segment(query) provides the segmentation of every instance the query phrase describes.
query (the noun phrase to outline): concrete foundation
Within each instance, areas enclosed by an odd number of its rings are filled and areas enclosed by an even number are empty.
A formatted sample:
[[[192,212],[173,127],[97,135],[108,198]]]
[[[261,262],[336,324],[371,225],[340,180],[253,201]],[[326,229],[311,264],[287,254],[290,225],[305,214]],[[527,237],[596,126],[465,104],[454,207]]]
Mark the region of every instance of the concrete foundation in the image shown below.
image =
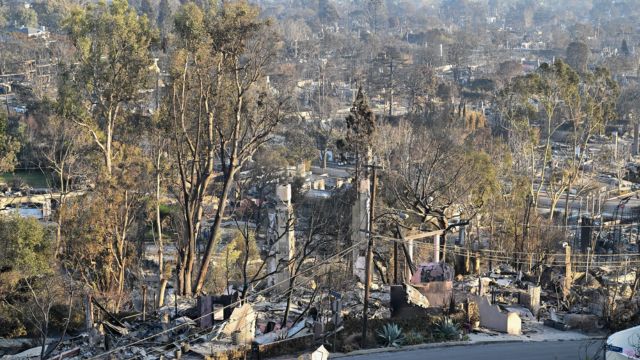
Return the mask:
[[[480,317],[480,326],[493,330],[506,333],[512,335],[521,335],[522,320],[515,312],[507,313],[501,311],[499,307],[491,304],[487,298],[483,296],[482,297],[474,296],[473,300],[478,306]]]

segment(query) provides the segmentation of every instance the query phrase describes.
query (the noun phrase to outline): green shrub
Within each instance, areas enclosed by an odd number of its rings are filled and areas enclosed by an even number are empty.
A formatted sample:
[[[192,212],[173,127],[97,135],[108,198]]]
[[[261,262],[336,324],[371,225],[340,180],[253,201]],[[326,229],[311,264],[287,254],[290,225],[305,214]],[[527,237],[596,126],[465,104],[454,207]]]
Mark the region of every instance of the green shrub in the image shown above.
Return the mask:
[[[0,281],[0,288],[5,287],[2,291],[7,291],[6,287],[10,287],[16,285],[17,281],[22,278],[50,273],[52,272],[51,265],[52,243],[50,233],[36,219],[30,218],[22,218],[17,215],[13,214],[8,216],[0,216],[0,247],[3,249],[0,252],[0,276],[5,277],[4,281]],[[12,282],[6,281],[10,276],[13,280]],[[11,276],[12,272],[20,276]]]
[[[65,326],[69,313],[67,304],[56,304],[52,306],[50,313],[50,322],[49,324],[50,330],[60,333],[64,331]],[[67,332],[72,333],[80,332],[84,326],[84,313],[77,303],[78,299],[71,310],[70,317],[67,329]]]
[[[411,331],[407,332],[405,338],[405,344],[408,345],[414,345],[421,344],[426,342],[426,338],[425,337],[422,333],[415,331]]]
[[[386,324],[382,329],[382,330],[377,332],[377,336],[381,343],[386,347],[400,347],[405,341],[405,337],[402,332],[402,329],[396,324],[392,323],[390,324]]]
[[[161,219],[163,219],[168,216],[172,214],[174,212],[180,210],[175,206],[167,204],[160,204],[159,208],[160,212]]]
[[[436,326],[434,334],[437,337],[444,340],[452,340],[460,338],[460,330],[458,325],[452,321],[449,317],[446,316],[441,319],[435,324]]]
[[[361,348],[360,344],[360,340],[361,338],[360,334],[352,334],[342,339],[341,344],[341,351],[345,353],[351,352],[357,350]]]
[[[27,330],[15,309],[9,307],[0,302],[0,338],[13,338],[22,337],[27,335]]]

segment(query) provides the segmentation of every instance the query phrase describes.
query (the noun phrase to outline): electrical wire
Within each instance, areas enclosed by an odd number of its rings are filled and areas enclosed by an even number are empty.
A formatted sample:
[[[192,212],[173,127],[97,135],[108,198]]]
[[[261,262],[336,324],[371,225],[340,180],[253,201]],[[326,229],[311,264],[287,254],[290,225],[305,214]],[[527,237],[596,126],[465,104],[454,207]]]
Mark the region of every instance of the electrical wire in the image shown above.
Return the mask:
[[[166,334],[185,326],[189,323],[184,323],[172,327],[155,334],[146,337],[118,347],[89,358],[91,360],[100,358],[127,348],[128,347],[150,340],[158,336]],[[362,240],[348,248],[341,251],[324,260],[317,264],[294,275],[293,278],[296,278],[320,266],[324,265],[335,257],[341,257],[350,251],[366,242],[366,240]],[[256,296],[264,293],[286,282],[290,281],[290,279],[285,279],[271,286],[261,290],[251,295],[255,297]],[[245,299],[241,299],[233,303],[222,308],[222,310],[240,305],[244,302],[249,302]],[[196,321],[215,313],[212,311],[191,320]]]
[[[505,255],[501,256],[497,255],[492,255],[488,256],[482,252],[469,251],[455,246],[448,245],[445,247],[451,254],[465,256],[476,256],[480,255],[484,260],[505,261],[511,261],[515,258]],[[190,343],[203,335],[211,329],[205,329],[197,332],[182,340],[183,342]],[[640,265],[640,260],[636,261],[626,261],[618,262],[618,268],[628,267],[631,268],[635,264]],[[434,244],[417,241],[414,240],[414,246],[432,249]],[[575,270],[588,262],[572,261],[571,265]],[[376,236],[377,239],[405,243],[400,239],[390,238],[386,237]],[[150,353],[146,354],[160,354],[165,350],[159,349],[152,349]],[[555,267],[563,267],[567,266],[561,261],[553,261],[558,264],[556,265],[551,264]],[[590,261],[587,263],[592,266],[599,266],[598,262]],[[565,254],[560,253],[558,254],[543,254],[547,256],[556,255],[565,257]],[[314,270],[314,268],[324,264],[319,264],[311,268],[304,270],[307,271]],[[496,253],[501,252],[498,250],[487,250],[487,252]],[[362,243],[362,242],[347,249],[350,250]],[[308,278],[304,283],[311,281],[313,278]],[[252,295],[253,296],[259,295],[260,292]],[[252,326],[252,324],[248,324],[244,326]],[[339,256],[341,257],[347,254],[346,253]],[[297,284],[298,287],[303,284]],[[519,254],[527,254],[521,252]],[[632,255],[639,255],[637,254],[629,254]],[[264,292],[266,289],[261,291]]]
[[[620,260],[612,261],[610,260],[598,261],[598,255],[588,255],[595,260],[586,259],[586,255],[575,255],[571,254],[571,266],[576,267],[589,265],[594,266],[606,266],[614,269],[628,267],[640,266],[640,259],[628,260]],[[479,257],[485,260],[500,262],[509,262],[515,260],[514,256],[485,254],[485,250],[477,251],[466,250],[448,245],[445,248],[447,252],[455,255]],[[545,257],[550,258],[560,258],[560,260],[555,260],[546,266],[557,267],[565,267],[565,260],[566,254],[563,253],[549,254],[544,253],[540,254],[532,253],[514,252],[514,255],[524,255],[521,261],[526,263],[526,259],[530,257],[535,258]],[[433,249],[433,244],[414,240],[414,247]],[[388,237],[378,237],[378,239],[406,244],[404,240]],[[632,257],[637,257],[639,254],[628,254]]]
[[[211,330],[212,329],[204,329],[194,333],[190,335],[186,338],[180,341],[182,342],[190,344]],[[161,349],[151,349],[149,353],[148,351],[146,355],[161,354],[165,351]],[[243,330],[250,326],[254,325],[250,323],[246,323],[242,328]],[[303,283],[311,282],[313,278],[308,278]],[[287,340],[283,340],[270,343],[268,344],[272,344]],[[321,275],[322,276],[329,274],[328,272]],[[297,284],[298,287],[303,284]],[[219,312],[222,309],[218,309]],[[134,357],[134,359],[136,358],[138,357]],[[143,356],[138,355],[141,357]]]
[[[195,340],[202,336],[206,333],[210,331],[210,329],[205,329],[194,333],[188,336],[187,338],[182,340],[182,342],[190,343]],[[363,243],[361,242],[332,256],[333,257],[343,252],[339,257],[340,258],[348,254],[348,252]],[[147,355],[154,354],[154,353],[161,354],[165,351],[161,349],[151,349],[151,352],[147,352]],[[312,277],[304,279],[303,283],[297,283],[296,285],[298,288],[304,283],[308,283],[314,279]],[[317,264],[312,267],[301,272],[299,274],[312,270],[316,267],[325,264]],[[216,310],[219,311],[226,308],[224,307]],[[251,296],[256,296],[260,294],[258,293],[254,294]],[[246,324],[245,327],[253,325],[251,324]],[[329,273],[325,273],[319,276],[327,275]],[[273,287],[277,286],[283,282],[274,285]],[[330,259],[324,259],[329,261]]]
[[[538,254],[530,252],[525,252],[513,251],[508,254],[527,256],[533,255],[536,256],[565,256],[567,253],[540,253]],[[606,257],[614,257],[618,256],[633,257],[640,257],[640,253],[627,253],[625,254],[597,254],[597,256]],[[380,239],[402,243],[406,244],[406,240],[385,236],[380,235],[376,235],[375,238]],[[487,249],[482,249],[477,252],[487,253],[485,252],[503,253],[503,250]],[[414,240],[414,244],[416,243],[421,244],[418,246],[429,246],[433,247],[433,243],[427,243]],[[462,249],[462,248],[452,245],[447,245],[445,248],[454,250],[455,248]],[[587,256],[583,254],[572,254],[572,257]],[[506,257],[510,257],[510,255],[505,254]],[[589,256],[594,256],[593,254]]]
[[[514,260],[513,256],[491,254],[487,255],[486,253],[496,253],[500,251],[492,250],[473,251],[462,249],[458,247],[448,245],[444,247],[451,253],[455,255],[468,256],[478,256],[486,260],[497,261],[510,261]],[[92,357],[88,359],[98,359],[135,345],[145,342],[154,338],[171,332],[189,324],[183,323],[146,337],[115,348]],[[299,277],[325,264],[337,257],[342,257],[352,250],[366,242],[368,240],[363,240],[325,259],[311,267],[301,271],[293,276],[295,278]],[[621,261],[605,263],[605,265],[614,268],[633,267],[633,265],[640,265],[640,260],[631,261]],[[542,254],[519,252],[514,252],[513,255],[522,255],[536,257],[542,256],[551,257],[561,257],[566,255],[561,253],[553,254],[542,253]],[[286,279],[250,295],[253,297],[257,296],[275,288],[291,279]],[[600,266],[597,261],[572,261],[571,265],[577,267],[589,264],[593,266]],[[401,239],[393,238],[385,236],[375,235],[376,239],[401,243],[407,243]],[[243,303],[250,303],[247,299],[242,299],[219,309],[215,309],[218,311],[237,306]],[[433,249],[433,244],[418,241],[414,239],[414,246]],[[191,320],[196,321],[213,314],[213,311]],[[196,338],[202,335],[206,331],[201,331],[190,336]],[[560,268],[565,266],[561,261],[557,261]],[[631,256],[640,256],[640,254],[628,254]]]

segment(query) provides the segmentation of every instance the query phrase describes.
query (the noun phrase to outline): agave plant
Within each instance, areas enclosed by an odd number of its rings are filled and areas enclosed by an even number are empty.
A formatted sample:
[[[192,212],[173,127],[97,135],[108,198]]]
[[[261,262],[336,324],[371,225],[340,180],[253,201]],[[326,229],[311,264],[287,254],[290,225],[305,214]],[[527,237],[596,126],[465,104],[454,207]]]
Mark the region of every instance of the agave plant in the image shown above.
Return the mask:
[[[445,339],[450,340],[458,338],[460,334],[460,330],[458,325],[452,321],[450,317],[444,317],[436,323],[436,328],[435,330],[436,334]]]
[[[405,337],[401,329],[398,325],[394,323],[390,323],[385,325],[382,330],[377,332],[377,337],[385,347],[400,347],[405,341]]]

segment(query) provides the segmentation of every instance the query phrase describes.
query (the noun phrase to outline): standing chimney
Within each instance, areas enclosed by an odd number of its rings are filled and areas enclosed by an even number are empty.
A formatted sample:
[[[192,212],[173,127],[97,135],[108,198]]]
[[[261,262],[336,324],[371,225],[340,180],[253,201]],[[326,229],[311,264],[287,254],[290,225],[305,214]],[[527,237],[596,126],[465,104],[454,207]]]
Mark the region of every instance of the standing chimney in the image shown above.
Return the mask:
[[[612,133],[613,147],[613,151],[614,161],[617,161],[618,157],[617,158],[618,148],[618,133],[617,131],[613,131]]]
[[[633,125],[634,130],[633,135],[632,155],[635,156],[639,155],[639,142],[640,124],[636,121]],[[630,120],[632,120],[631,117],[630,115]]]

